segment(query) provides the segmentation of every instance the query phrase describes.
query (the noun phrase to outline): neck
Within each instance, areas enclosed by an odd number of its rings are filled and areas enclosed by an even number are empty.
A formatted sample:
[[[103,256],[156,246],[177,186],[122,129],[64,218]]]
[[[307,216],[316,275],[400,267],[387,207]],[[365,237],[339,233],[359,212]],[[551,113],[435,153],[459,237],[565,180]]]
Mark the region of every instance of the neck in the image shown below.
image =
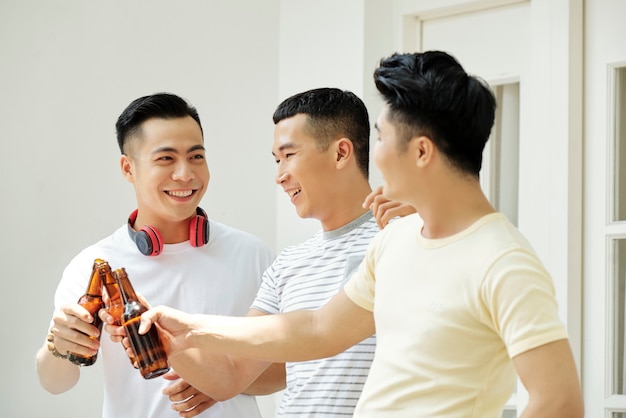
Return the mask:
[[[340,188],[334,193],[328,197],[328,205],[322,216],[318,217],[324,231],[331,231],[339,228],[351,222],[369,210],[362,207],[364,201],[368,194],[372,191],[368,182],[365,180],[352,182],[345,187]]]
[[[467,228],[476,221],[486,215],[495,212],[495,210],[483,193],[477,178],[466,176],[462,177],[456,176],[448,181],[443,181],[428,190],[428,203],[419,205],[418,213],[424,222],[422,234],[425,238],[433,239],[442,238],[456,234]]]
[[[142,217],[142,212],[139,211],[138,216],[133,226],[134,231],[139,231],[144,225],[149,225],[157,229],[161,235],[164,244],[174,244],[184,242],[189,240],[189,231],[190,219],[182,220],[184,221],[174,222],[166,220],[151,219]]]

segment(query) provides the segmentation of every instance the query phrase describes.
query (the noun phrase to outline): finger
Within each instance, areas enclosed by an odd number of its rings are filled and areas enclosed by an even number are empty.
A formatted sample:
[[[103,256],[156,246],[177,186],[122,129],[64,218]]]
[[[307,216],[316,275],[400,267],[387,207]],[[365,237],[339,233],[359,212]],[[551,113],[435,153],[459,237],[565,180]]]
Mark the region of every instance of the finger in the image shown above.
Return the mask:
[[[399,213],[398,209],[401,205],[400,203],[389,201],[380,202],[375,205],[376,207],[375,211],[373,210],[374,215],[380,228],[382,229],[388,224],[389,220],[396,216],[397,213]]]
[[[121,326],[106,324],[105,324],[103,328],[110,335],[110,339],[114,342],[122,342],[126,335],[125,329]]]
[[[189,408],[181,411],[180,409],[185,408],[186,404],[173,404],[172,409],[179,411],[179,416],[187,418],[193,417],[197,416],[217,403],[216,401],[208,397],[199,399],[194,399],[195,395],[190,401],[194,400],[195,404],[192,408]]]
[[[108,324],[106,323],[111,323],[112,317],[109,320],[108,316],[110,316],[105,308],[98,310],[98,316],[101,320],[103,323]]]
[[[93,323],[94,319],[92,315],[82,306],[78,304],[72,304],[61,307],[61,312],[65,315],[56,317],[59,318],[64,318],[68,323],[71,322],[75,324],[79,322],[78,321],[89,324]]]
[[[163,375],[161,377],[167,380],[175,380],[180,379],[180,377],[172,368],[170,371]]]
[[[370,208],[370,207],[374,201],[377,196],[382,195],[382,191],[383,189],[382,187],[378,187],[369,194],[368,195],[362,205],[363,208]]]
[[[128,337],[124,337],[121,341],[121,343],[124,348],[126,353],[134,368],[138,369],[140,367],[139,366],[136,359],[135,353],[130,343],[130,341]]]
[[[177,381],[163,389],[162,392],[165,395],[173,402],[179,402],[184,400],[194,394],[197,390],[184,380],[178,379]]]
[[[68,332],[63,332],[63,334],[57,333],[54,334],[54,347],[61,353],[74,353],[86,356],[92,356],[97,353],[100,347],[100,343],[96,340],[92,339],[77,331],[71,330]]]
[[[66,341],[74,346],[82,346],[91,350],[97,350],[100,346],[99,338],[100,334],[100,330],[94,326],[77,319],[69,321],[68,326],[61,326],[55,327],[53,333],[55,337]]]
[[[142,312],[139,328],[138,330],[139,334],[144,334],[149,330],[153,323],[156,323],[160,317],[160,312],[155,309],[150,309],[143,313]]]
[[[172,409],[179,411],[187,411],[197,406],[202,403],[214,401],[210,397],[203,393],[190,386],[185,392],[185,395],[180,396],[184,396],[178,400],[174,400],[173,397],[168,397],[172,403]]]
[[[116,318],[112,315],[111,314],[108,308],[104,308],[99,310],[98,314],[99,318],[103,321],[104,324],[117,324]]]

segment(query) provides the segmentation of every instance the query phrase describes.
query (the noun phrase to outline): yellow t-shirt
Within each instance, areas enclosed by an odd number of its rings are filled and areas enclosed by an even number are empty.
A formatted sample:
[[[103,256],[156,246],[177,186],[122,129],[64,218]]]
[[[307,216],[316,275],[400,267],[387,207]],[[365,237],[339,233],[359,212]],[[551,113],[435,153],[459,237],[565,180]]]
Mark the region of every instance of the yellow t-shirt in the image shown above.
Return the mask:
[[[464,231],[443,239],[428,240],[421,235],[422,221],[417,215],[407,216],[391,224],[374,238],[358,271],[344,287],[350,299],[363,308],[374,312],[377,337],[376,354],[354,417],[428,417],[499,418],[504,405],[514,389],[516,377],[511,358],[535,347],[568,337],[559,316],[551,278],[524,237],[501,213],[494,213],[481,218]]]

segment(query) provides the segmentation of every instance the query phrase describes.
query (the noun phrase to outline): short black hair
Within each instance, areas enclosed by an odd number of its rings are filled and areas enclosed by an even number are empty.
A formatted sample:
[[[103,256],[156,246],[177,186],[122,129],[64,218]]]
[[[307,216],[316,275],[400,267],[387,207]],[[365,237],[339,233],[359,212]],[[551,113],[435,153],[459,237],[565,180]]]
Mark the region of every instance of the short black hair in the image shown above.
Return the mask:
[[[375,84],[389,108],[389,117],[406,141],[417,135],[427,135],[453,166],[464,172],[478,176],[482,163],[482,153],[491,131],[495,117],[496,101],[493,93],[489,87],[482,79],[467,74],[458,61],[446,52],[438,51],[428,51],[421,53],[396,53],[382,60],[374,73]]]
[[[156,93],[156,94],[144,96],[136,99],[129,104],[119,117],[116,123],[116,128],[117,140],[121,153],[125,154],[125,147],[129,138],[141,133],[141,127],[142,123],[149,119],[155,118],[166,119],[180,118],[190,116],[197,122],[202,132],[202,127],[198,113],[196,109],[188,104],[184,99],[176,95],[169,93]]]
[[[334,140],[345,137],[351,140],[354,148],[358,166],[364,176],[368,179],[369,167],[369,146],[370,128],[369,117],[365,103],[353,93],[349,91],[336,88],[318,88],[296,94],[286,99],[278,106],[273,115],[274,124],[298,114],[305,114],[308,118],[307,127],[321,149],[326,150]]]

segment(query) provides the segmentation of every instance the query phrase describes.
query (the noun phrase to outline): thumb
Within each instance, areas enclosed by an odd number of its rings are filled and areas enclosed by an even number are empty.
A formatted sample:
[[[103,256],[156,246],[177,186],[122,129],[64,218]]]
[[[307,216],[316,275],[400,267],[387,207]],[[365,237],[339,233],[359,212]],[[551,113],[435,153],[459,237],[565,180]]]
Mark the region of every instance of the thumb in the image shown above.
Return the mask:
[[[140,324],[138,330],[139,334],[144,334],[149,331],[152,325],[156,323],[160,317],[160,313],[155,309],[149,309],[141,315]]]

